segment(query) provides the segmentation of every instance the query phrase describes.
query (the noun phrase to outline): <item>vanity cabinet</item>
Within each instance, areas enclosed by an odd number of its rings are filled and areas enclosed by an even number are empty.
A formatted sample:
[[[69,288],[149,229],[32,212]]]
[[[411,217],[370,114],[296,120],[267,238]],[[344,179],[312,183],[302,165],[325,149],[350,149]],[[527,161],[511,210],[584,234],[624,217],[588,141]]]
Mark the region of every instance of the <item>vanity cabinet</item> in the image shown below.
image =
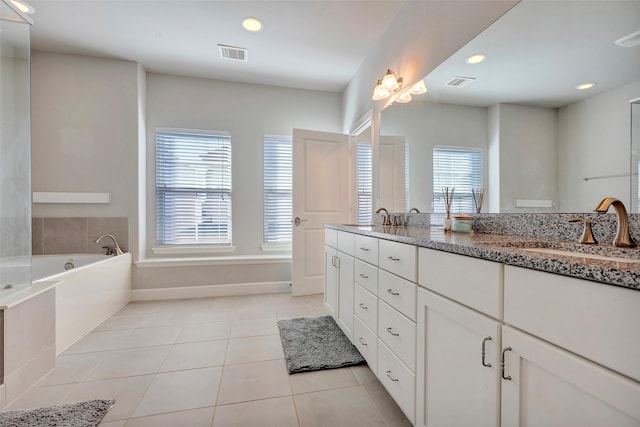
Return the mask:
[[[325,230],[325,305],[327,310],[334,318],[347,337],[352,341],[353,335],[354,278],[354,254],[355,234],[326,229]],[[337,247],[330,247],[333,243]]]

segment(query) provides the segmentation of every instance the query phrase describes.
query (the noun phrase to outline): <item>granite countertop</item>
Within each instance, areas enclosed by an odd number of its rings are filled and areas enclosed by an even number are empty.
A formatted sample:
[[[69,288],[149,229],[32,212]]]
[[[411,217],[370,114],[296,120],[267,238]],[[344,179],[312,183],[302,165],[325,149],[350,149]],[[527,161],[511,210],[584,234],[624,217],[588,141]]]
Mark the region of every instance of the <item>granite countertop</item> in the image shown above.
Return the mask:
[[[350,232],[418,246],[516,266],[619,286],[640,291],[640,262],[628,262],[536,252],[526,249],[543,248],[589,254],[623,258],[640,261],[640,248],[627,249],[614,247],[610,244],[584,245],[574,242],[508,235],[475,233],[445,233],[442,229],[419,226],[355,226],[326,224],[327,228]]]

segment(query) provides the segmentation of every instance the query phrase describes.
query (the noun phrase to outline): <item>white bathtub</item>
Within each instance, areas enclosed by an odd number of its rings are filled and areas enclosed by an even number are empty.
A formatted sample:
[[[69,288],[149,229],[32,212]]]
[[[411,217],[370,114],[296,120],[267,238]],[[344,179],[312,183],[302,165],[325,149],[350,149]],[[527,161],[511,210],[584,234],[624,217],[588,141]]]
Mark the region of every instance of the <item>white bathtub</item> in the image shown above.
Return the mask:
[[[108,256],[97,254],[38,255],[32,257],[32,278],[34,282],[57,282],[55,291],[56,309],[56,354],[59,354],[75,342],[118,311],[131,300],[132,255],[128,253],[118,256]],[[65,264],[72,263],[73,267],[65,271]]]

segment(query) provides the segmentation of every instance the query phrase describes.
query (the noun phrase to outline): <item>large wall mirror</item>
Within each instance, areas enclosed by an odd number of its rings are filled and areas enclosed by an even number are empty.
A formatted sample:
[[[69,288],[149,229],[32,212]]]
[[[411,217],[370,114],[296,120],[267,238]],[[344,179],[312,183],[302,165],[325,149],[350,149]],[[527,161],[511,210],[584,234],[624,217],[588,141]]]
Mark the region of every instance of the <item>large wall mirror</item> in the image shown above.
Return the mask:
[[[433,212],[440,192],[434,188],[434,149],[451,146],[482,152],[481,173],[483,186],[487,191],[482,212],[589,212],[606,196],[620,198],[634,212],[638,212],[637,157],[634,170],[630,165],[630,100],[640,97],[640,54],[639,35],[623,40],[626,36],[640,31],[640,2],[614,1],[569,2],[565,1],[522,1],[424,78],[428,91],[405,104],[394,103],[382,111],[380,125],[379,187],[380,195],[375,207],[385,206],[398,213],[414,206],[422,212]],[[466,60],[476,54],[485,54],[485,61],[470,65]],[[631,104],[636,112],[634,135],[638,135],[637,104]],[[594,83],[593,88],[581,90],[576,87],[586,83]]]

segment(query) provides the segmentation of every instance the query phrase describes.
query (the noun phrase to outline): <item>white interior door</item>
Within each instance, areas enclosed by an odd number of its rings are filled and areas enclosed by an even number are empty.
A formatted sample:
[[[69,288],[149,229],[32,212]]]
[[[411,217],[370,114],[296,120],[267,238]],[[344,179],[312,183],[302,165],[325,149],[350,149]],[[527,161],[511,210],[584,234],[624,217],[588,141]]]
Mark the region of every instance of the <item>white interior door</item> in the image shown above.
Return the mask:
[[[322,293],[324,285],[324,223],[348,223],[350,219],[349,199],[350,195],[349,167],[350,163],[349,153],[349,135],[294,129],[293,134],[293,216],[294,220],[292,250],[292,295],[302,295]]]
[[[380,188],[379,207],[384,207],[390,212],[396,213],[405,212],[406,206],[405,181],[405,140],[404,136],[380,136]]]

